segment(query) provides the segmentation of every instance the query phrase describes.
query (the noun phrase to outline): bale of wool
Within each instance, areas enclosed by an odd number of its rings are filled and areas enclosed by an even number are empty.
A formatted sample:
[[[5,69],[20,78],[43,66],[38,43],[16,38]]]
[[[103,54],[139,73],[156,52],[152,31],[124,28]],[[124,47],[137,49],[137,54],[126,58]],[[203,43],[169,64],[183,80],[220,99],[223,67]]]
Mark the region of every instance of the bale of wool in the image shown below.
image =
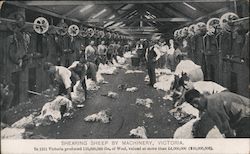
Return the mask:
[[[179,76],[180,78],[182,74],[183,73],[187,73],[188,78],[189,76],[190,81],[197,82],[195,81],[200,81],[204,80],[204,75],[201,69],[201,66],[195,64],[193,61],[189,60],[182,60],[177,66],[175,71],[174,74]]]
[[[97,122],[99,121],[103,123],[109,123],[112,117],[111,116],[111,112],[108,110],[103,110],[99,112],[88,116],[83,119],[88,122],[92,122],[97,121]]]
[[[145,113],[145,117],[150,118],[150,119],[154,117],[152,113]]]
[[[61,106],[66,106],[66,110],[68,111],[73,108],[72,106],[72,102],[68,99],[65,97],[61,96],[57,96],[54,100],[45,104],[42,109],[41,112],[40,116],[36,118],[45,119],[47,117],[49,117],[49,121],[50,120],[54,122],[58,122],[61,118],[61,114],[60,110]]]
[[[128,70],[124,73],[127,74],[141,73],[144,73],[144,71],[138,70]]]
[[[127,52],[126,53],[125,52],[123,56],[125,56],[123,57],[129,59],[134,56],[131,52]]]
[[[103,74],[110,75],[118,73],[117,72],[117,68],[115,66],[104,64],[106,65],[100,64],[99,63],[98,73]]]
[[[99,71],[98,71],[96,75],[97,83],[100,84],[104,84],[108,83],[108,82],[104,80],[104,78]]]
[[[137,106],[138,105],[142,105],[148,108],[151,108],[151,104],[153,104],[153,102],[150,98],[142,99],[137,98],[136,101]]]
[[[126,91],[129,92],[134,92],[138,91],[138,88],[136,87],[130,87],[132,88],[127,88]]]
[[[107,95],[109,97],[115,99],[117,99],[119,95],[118,94],[118,93],[110,91],[109,91]]]
[[[198,119],[193,119],[191,120],[180,127],[176,129],[176,132],[175,130],[173,138],[178,139],[188,139],[193,138],[192,129],[193,129],[193,125],[197,120]]]
[[[209,94],[209,95],[221,92],[226,90],[228,89],[214,82],[210,81],[198,81],[196,82],[188,82],[188,87],[187,85],[188,89],[189,89],[193,88],[199,91],[200,93],[205,94]]]
[[[76,104],[83,103],[85,100],[85,92],[80,81],[77,81],[73,88],[73,92],[71,92],[71,96],[73,104],[74,103],[78,103]]]
[[[100,86],[97,85],[96,82],[90,79],[88,79],[87,78],[86,83],[87,90],[96,91],[100,89]]]
[[[193,119],[188,122],[180,127],[176,129],[176,131],[174,133],[174,138],[185,139],[195,138],[194,133],[193,135],[194,131],[193,129],[196,122],[199,122],[200,119],[198,117],[197,119]],[[203,137],[207,138],[224,138],[224,136],[220,133],[219,129],[215,126],[211,128],[210,127],[206,136]],[[203,126],[206,127],[206,126],[207,125]]]
[[[25,128],[31,126],[35,125],[34,124],[34,120],[35,116],[32,114],[28,115],[30,116],[24,117],[22,118],[11,125],[11,127],[20,128]]]
[[[144,126],[139,126],[136,128],[131,130],[129,135],[133,137],[139,137],[137,138],[147,139],[146,132],[146,130]]]
[[[119,64],[121,64],[122,65],[126,63],[126,59],[123,57],[117,56],[118,65]]]
[[[2,130],[1,131],[1,139],[23,139],[23,134],[25,133],[25,129],[23,128],[15,128],[7,127]]]
[[[171,86],[174,81],[174,75],[163,75],[158,78],[158,83],[157,81],[154,85],[154,89],[155,88],[159,90],[162,90],[166,92],[168,92],[170,90]]]

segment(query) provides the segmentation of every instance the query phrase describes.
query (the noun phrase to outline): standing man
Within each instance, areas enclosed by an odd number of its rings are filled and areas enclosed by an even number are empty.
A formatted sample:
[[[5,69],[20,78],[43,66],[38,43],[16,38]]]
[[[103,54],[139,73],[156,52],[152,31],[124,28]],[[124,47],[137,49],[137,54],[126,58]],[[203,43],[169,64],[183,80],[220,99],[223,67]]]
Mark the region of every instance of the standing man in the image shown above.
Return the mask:
[[[81,57],[85,58],[85,46],[82,44],[81,44],[79,52],[77,54],[77,58],[76,58],[78,61]]]
[[[117,64],[118,62],[117,58],[118,52],[118,48],[119,50],[120,46],[119,42],[114,42],[114,49],[113,56],[112,56],[115,60]]]
[[[107,54],[107,61],[108,59],[107,64],[109,61],[112,65],[114,63],[112,61],[115,48],[114,46],[114,42],[113,41],[109,44]]]
[[[183,45],[181,50],[182,52],[183,58],[184,60],[192,58],[191,57],[191,49],[188,45],[188,44],[187,40],[184,39],[182,43]]]
[[[143,57],[143,47],[144,49],[143,45],[142,40],[139,40],[136,44],[136,49],[138,56],[140,60],[141,65],[143,61],[143,59],[145,55]]]
[[[188,91],[187,91],[185,95],[185,100],[200,111],[208,114],[208,115],[215,123],[215,124],[223,135],[224,133],[226,137],[245,137],[249,138],[250,136],[250,100],[247,98],[234,93],[228,92],[226,91],[206,96],[202,94],[200,94],[198,90],[193,89]],[[235,130],[235,135],[233,130]]]
[[[151,41],[152,39],[152,44],[150,46],[147,50],[145,56],[147,62],[148,76],[149,74],[150,81],[149,85],[153,87],[153,86],[156,82],[156,76],[155,72],[156,62],[160,57],[161,55],[159,43],[160,36],[153,35]]]
[[[174,66],[175,62],[174,53],[175,52],[174,43],[173,39],[170,39],[169,42],[169,50],[167,51],[166,58],[166,62],[167,66],[166,67],[172,71],[174,71],[175,67]]]
[[[89,44],[85,49],[85,59],[89,62],[91,62],[95,63],[96,61],[96,51],[94,47],[94,42],[92,39]]]
[[[124,43],[123,43],[119,41],[118,43],[120,44],[120,48],[118,50],[118,56],[123,57],[123,55],[125,50],[124,46],[125,47]]]
[[[166,57],[169,49],[169,46],[167,45],[165,40],[163,40],[163,43],[161,45],[161,51],[160,66],[162,68],[166,68],[166,64],[167,62],[166,59],[167,61]]]
[[[107,48],[105,44],[105,41],[101,41],[101,43],[102,44],[98,45],[98,52],[97,53],[101,63],[104,64],[105,64],[107,60],[106,61],[106,56]]]
[[[180,43],[176,41],[175,43],[174,41],[174,48],[175,46],[174,55],[174,63],[175,65],[174,64],[175,67],[179,64],[182,59],[183,61],[183,56],[181,51],[181,47]]]

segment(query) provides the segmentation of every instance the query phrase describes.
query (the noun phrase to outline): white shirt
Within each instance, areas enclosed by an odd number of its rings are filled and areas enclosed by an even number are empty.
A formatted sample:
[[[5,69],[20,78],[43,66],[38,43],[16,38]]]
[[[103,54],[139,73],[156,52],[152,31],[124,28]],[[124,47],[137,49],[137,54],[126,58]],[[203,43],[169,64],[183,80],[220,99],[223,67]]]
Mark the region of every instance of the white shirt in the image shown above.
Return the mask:
[[[211,94],[209,95],[221,92],[226,90],[228,89],[214,82],[210,81],[197,81],[199,82],[194,82],[193,85],[194,89],[198,90],[199,92],[203,94],[206,93]]]
[[[76,67],[77,65],[78,63],[79,65],[79,61],[75,61],[71,64],[72,65],[68,67],[69,70]],[[87,70],[87,65],[85,63],[84,67],[85,65],[85,70]]]
[[[169,49],[168,45],[163,45],[165,46],[160,47],[161,53],[162,55],[167,54]]]
[[[106,50],[107,50],[106,46],[101,44],[99,45],[98,46],[98,54],[100,55],[104,55]]]
[[[62,66],[55,66],[56,70],[55,76],[55,80],[64,84],[65,85],[65,89],[67,89],[71,87],[71,84],[72,82],[70,78],[71,76],[71,71],[66,68]]]
[[[79,62],[80,61],[75,61],[71,64],[72,65],[68,67],[69,70],[76,67]]]
[[[136,47],[136,49],[143,49],[143,45],[141,44],[137,44]]]
[[[86,59],[89,55],[95,54],[95,49],[90,45],[88,45],[85,49],[85,55]]]
[[[170,46],[169,51],[168,49],[168,54],[173,55],[175,50],[173,46]]]
[[[157,56],[156,58],[156,62],[161,56],[161,52],[160,47],[158,44],[154,44],[156,45],[149,47],[151,48],[147,48],[145,56],[146,60],[148,60],[147,57],[149,49],[150,51],[154,46],[154,50]]]

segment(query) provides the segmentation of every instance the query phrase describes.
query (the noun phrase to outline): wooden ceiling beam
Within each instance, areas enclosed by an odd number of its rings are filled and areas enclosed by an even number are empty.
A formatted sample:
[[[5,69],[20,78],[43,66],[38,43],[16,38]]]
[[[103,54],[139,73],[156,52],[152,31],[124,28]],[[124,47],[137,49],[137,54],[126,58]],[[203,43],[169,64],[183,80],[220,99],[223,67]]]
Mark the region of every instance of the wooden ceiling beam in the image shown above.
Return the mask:
[[[27,9],[32,11],[37,12],[48,15],[54,17],[67,20],[70,21],[81,24],[87,27],[91,27],[101,29],[105,29],[102,27],[91,24],[87,23],[84,21],[77,19],[69,17],[64,16],[47,10],[45,10],[41,8],[33,6],[28,6],[23,3],[21,3],[17,1],[5,1],[5,3],[16,6]]]
[[[94,1],[88,0],[85,0],[81,1],[22,1],[27,5],[31,6],[44,5],[80,5],[97,4],[136,4],[153,3],[171,3],[188,2],[232,2],[235,0],[152,0],[122,0],[118,1],[110,0],[92,0]]]
[[[121,9],[128,5],[129,4],[123,4],[123,5],[116,9],[117,10],[123,10]]]
[[[134,7],[133,9],[131,9],[121,14],[119,14],[121,15],[115,18],[120,18],[120,19],[129,17],[130,16],[134,14],[135,12],[134,11],[138,12],[137,11]],[[134,13],[133,14],[133,12],[134,12]],[[132,14],[131,15],[131,13],[132,13]]]
[[[23,8],[33,11],[38,12],[49,15],[55,17],[60,18],[71,21],[78,23],[82,23],[83,22],[77,19],[66,17],[62,15],[55,13],[51,11],[45,10],[38,7],[32,6],[28,6],[23,3],[22,3],[18,1],[6,1],[3,3],[7,3],[8,4],[17,6]]]
[[[83,7],[84,6],[77,6],[75,7],[71,10],[68,12],[62,15],[66,17],[69,16],[75,12]]]
[[[149,21],[164,22],[188,22],[192,20],[185,18],[161,18],[149,19],[141,18],[143,19],[137,18],[135,19],[134,17],[130,19],[126,19],[126,21],[146,21],[144,22]],[[125,20],[120,18],[119,18],[116,18],[112,19],[90,19],[84,22],[92,23],[101,22],[107,22],[111,21],[120,22]]]
[[[201,11],[205,13],[208,13],[212,11],[210,9],[206,7],[206,2],[204,5],[195,3],[190,3],[192,6]]]
[[[155,4],[157,5],[153,5],[156,6],[156,10],[157,8],[168,14],[171,14],[177,17],[183,17],[187,18],[192,19],[191,16],[188,15],[181,12],[182,11],[177,10],[169,5],[168,4],[162,5]]]
[[[114,21],[114,23],[113,23],[106,27],[111,27],[115,24],[119,22],[127,23],[131,21],[133,22],[133,20],[126,20],[119,18],[119,20],[111,19],[108,20],[110,21]],[[132,19],[137,18],[138,17],[139,19],[139,14],[136,15],[131,18]]]
[[[197,10],[194,10],[182,3],[180,4],[173,3],[171,4],[166,4],[167,6],[175,10],[181,12],[179,13],[185,14],[189,13],[191,16],[191,14],[195,16],[200,15],[198,16],[203,16],[207,14],[207,13],[202,11],[198,8],[196,7],[195,9]],[[191,6],[192,4],[193,3],[189,3]],[[184,11],[179,11],[179,10],[183,10]],[[187,4],[189,4],[187,3],[185,3]]]
[[[229,11],[229,8],[225,7],[226,8],[222,8],[208,14],[204,16],[202,16],[192,21],[188,22],[184,24],[177,28],[180,28],[188,25],[194,23],[198,22],[205,19],[210,18],[218,14],[219,14]]]

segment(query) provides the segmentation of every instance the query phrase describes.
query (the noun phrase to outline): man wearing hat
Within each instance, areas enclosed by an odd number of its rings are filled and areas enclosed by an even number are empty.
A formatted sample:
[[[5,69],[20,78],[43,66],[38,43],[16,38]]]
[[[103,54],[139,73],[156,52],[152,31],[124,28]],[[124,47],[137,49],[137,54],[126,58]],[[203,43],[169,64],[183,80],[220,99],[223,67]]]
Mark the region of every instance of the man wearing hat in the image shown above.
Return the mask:
[[[153,86],[156,82],[156,76],[155,72],[156,62],[160,57],[161,55],[160,48],[160,44],[159,46],[160,41],[159,41],[161,37],[160,35],[154,34],[151,39],[152,43],[151,43],[149,48],[147,48],[145,56],[147,63],[148,74],[150,79],[150,81],[149,85],[153,87]]]

